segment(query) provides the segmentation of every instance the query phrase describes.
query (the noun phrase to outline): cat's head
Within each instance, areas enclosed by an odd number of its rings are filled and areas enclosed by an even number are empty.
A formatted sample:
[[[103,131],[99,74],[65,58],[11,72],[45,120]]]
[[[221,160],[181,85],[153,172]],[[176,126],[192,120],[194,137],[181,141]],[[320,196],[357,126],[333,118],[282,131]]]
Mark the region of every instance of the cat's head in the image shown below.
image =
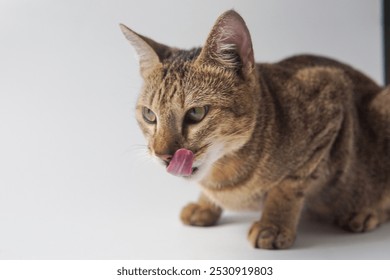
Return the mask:
[[[257,81],[251,37],[245,23],[239,14],[232,10],[226,12],[219,17],[212,29],[203,48],[184,50],[168,47],[136,33],[123,25],[121,27],[124,34],[136,50],[139,59],[141,75],[145,81],[136,106],[136,118],[148,142],[148,148],[152,156],[165,165],[170,173],[199,180],[203,178],[220,159],[237,151],[247,143],[251,136],[255,125],[257,113]]]

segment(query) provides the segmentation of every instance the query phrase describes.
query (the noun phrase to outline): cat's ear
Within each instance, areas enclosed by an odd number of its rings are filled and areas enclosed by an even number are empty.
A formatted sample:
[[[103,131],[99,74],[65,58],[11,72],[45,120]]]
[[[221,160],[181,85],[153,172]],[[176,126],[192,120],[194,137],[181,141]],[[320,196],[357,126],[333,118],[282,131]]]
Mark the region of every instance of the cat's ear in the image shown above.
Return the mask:
[[[242,17],[238,13],[233,10],[229,10],[219,17],[213,27],[199,56],[198,61],[204,63],[210,62],[219,64],[225,67],[232,68],[239,68],[244,75],[251,73],[255,65],[254,60],[254,56],[251,37],[248,29]]]
[[[171,48],[162,44],[156,42],[152,40],[133,31],[124,25],[120,23],[120,27],[127,40],[131,43],[135,50],[137,54],[139,61],[141,74],[144,78],[153,70],[159,67],[162,65],[161,61],[170,55],[172,50]]]

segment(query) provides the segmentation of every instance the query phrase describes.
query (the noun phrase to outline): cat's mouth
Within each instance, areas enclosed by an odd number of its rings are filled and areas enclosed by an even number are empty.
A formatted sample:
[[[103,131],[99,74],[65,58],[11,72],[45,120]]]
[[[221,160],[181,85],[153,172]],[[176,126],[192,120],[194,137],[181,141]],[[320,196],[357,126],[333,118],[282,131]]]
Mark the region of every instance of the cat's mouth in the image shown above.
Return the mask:
[[[183,175],[179,174],[175,174],[171,172],[169,172],[168,170],[166,171],[176,176],[187,178],[191,178],[189,177],[196,175],[199,171],[199,167],[192,167],[190,174]],[[165,162],[166,169],[168,169],[169,163],[167,162]]]
[[[167,172],[173,175],[184,177],[188,177],[192,175],[197,172],[198,168],[193,166],[194,162],[194,153],[190,150],[182,148],[176,151],[173,156],[169,162],[167,162],[167,166],[166,168]]]
[[[194,175],[197,174],[197,173],[199,169],[198,167],[193,167],[192,170],[192,174],[190,175]]]

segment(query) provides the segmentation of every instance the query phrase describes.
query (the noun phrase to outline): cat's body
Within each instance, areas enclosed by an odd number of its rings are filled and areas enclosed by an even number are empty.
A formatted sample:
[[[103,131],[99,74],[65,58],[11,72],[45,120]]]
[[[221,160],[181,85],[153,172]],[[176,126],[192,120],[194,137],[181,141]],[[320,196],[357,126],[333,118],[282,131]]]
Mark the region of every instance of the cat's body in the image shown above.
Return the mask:
[[[274,64],[255,64],[249,32],[240,16],[233,11],[228,11],[217,20],[203,48],[186,51],[166,47],[123,27],[125,35],[135,47],[140,57],[141,69],[145,84],[137,104],[137,119],[149,143],[150,152],[168,166],[168,172],[197,180],[202,188],[202,193],[197,203],[190,204],[183,209],[181,218],[185,224],[208,226],[217,223],[223,209],[240,210],[262,210],[261,220],[254,223],[249,233],[249,240],[255,247],[268,248],[286,248],[292,245],[302,208],[306,206],[311,211],[336,222],[341,226],[355,232],[369,231],[390,218],[390,90],[381,88],[363,74],[339,62],[316,56],[296,56]]]

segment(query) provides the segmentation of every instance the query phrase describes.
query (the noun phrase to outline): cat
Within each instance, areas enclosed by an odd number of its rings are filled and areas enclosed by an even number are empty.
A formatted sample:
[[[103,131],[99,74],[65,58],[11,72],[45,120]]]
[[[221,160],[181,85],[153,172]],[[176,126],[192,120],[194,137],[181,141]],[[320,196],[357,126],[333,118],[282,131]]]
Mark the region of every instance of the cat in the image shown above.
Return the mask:
[[[137,53],[144,83],[136,105],[136,119],[147,140],[149,153],[163,164],[169,173],[199,182],[201,194],[197,202],[184,207],[180,216],[184,224],[196,226],[211,226],[217,224],[223,210],[261,210],[261,218],[250,227],[248,238],[254,248],[284,249],[292,246],[296,238],[297,228],[303,209],[334,222],[350,232],[363,232],[372,230],[390,218],[390,89],[381,87],[360,72],[345,64],[328,58],[310,55],[294,56],[276,63],[255,63],[251,37],[243,18],[235,10],[229,10],[219,17],[212,28],[203,47],[184,50],[160,44],[121,25],[122,31]]]

